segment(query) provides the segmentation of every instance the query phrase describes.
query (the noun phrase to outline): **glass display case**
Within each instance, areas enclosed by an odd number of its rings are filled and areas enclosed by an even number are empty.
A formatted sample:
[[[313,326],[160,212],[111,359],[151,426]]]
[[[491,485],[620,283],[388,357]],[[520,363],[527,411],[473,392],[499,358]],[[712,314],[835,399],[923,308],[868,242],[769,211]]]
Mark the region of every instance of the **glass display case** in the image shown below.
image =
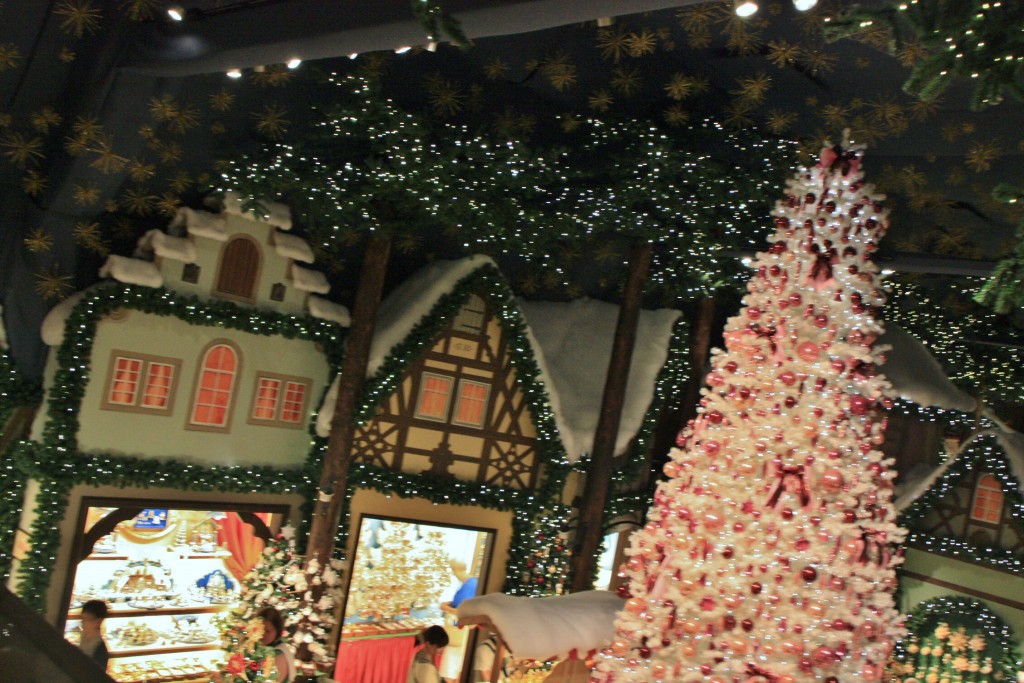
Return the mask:
[[[81,607],[87,600],[100,599],[109,606],[103,632],[110,655],[108,674],[122,683],[205,680],[219,668],[223,658],[217,619],[237,604],[242,589],[241,578],[256,561],[272,528],[278,529],[286,511],[274,509],[260,511],[231,509],[215,510],[183,509],[175,506],[141,508],[107,501],[83,503],[80,538],[77,547],[78,560],[68,590],[65,637],[76,643],[80,632]]]

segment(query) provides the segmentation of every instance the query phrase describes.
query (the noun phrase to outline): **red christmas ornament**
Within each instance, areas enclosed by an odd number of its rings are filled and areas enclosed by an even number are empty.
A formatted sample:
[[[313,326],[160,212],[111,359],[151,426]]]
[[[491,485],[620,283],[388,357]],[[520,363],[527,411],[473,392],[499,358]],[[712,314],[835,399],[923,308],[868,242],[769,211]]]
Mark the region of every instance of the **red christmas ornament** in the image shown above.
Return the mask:
[[[806,582],[811,582],[816,579],[818,574],[817,570],[814,567],[808,566],[801,569],[801,575],[802,579]]]

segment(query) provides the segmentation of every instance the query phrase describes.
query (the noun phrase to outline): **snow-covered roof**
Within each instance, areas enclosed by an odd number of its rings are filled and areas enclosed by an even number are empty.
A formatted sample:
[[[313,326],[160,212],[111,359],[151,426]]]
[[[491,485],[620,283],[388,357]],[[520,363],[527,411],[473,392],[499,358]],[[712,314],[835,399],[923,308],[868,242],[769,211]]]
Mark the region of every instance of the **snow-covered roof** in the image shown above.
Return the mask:
[[[460,621],[476,622],[472,617],[486,617],[501,636],[513,655],[517,658],[545,661],[565,658],[573,651],[582,658],[589,652],[600,649],[611,642],[615,634],[615,615],[624,605],[623,599],[608,591],[584,591],[560,596],[533,598],[496,593],[466,600],[459,605],[457,614]]]
[[[311,316],[329,321],[334,322],[343,327],[349,327],[351,324],[351,316],[348,308],[344,306],[315,295],[308,296],[308,306]]]
[[[177,212],[168,227],[169,231],[173,234],[179,234],[185,231],[189,234],[208,238],[223,242],[227,240],[228,236],[225,216],[204,211],[197,211],[187,207],[181,207]]]
[[[975,399],[957,387],[949,380],[940,364],[920,341],[897,325],[887,321],[885,325],[885,331],[876,344],[891,347],[886,354],[886,361],[880,369],[901,397],[924,407],[933,407],[964,412],[973,412],[978,405]]]
[[[299,237],[279,230],[275,230],[273,236],[275,251],[282,257],[307,263],[313,263],[315,259],[313,251],[309,244],[303,239]]]
[[[197,251],[194,243],[186,237],[176,237],[169,235],[158,229],[151,229],[138,239],[135,255],[136,259],[145,254],[153,253],[162,258],[174,260],[186,263],[195,263],[197,259]]]
[[[524,317],[527,336],[540,371],[539,379],[545,387],[563,444],[571,461],[575,461],[591,450],[599,413],[606,368],[609,363],[619,306],[582,298],[570,303],[532,303],[521,300],[516,302]],[[415,326],[429,314],[438,301],[461,281],[482,267],[495,265],[489,257],[476,255],[455,261],[437,261],[416,273],[394,290],[381,305],[367,370],[370,377],[382,366],[394,347],[404,341]],[[654,395],[655,381],[666,360],[674,326],[681,314],[675,310],[641,311],[636,343],[615,452],[621,454],[641,428]],[[322,436],[328,434],[337,394],[336,378],[319,412],[317,431]]]
[[[115,255],[110,255],[99,271],[99,277],[104,278],[112,278],[123,283],[155,288],[163,287],[163,278],[158,268],[151,262],[133,258]]]
[[[566,303],[520,301],[516,301],[524,314],[536,355],[542,355],[544,380],[564,445],[571,461],[575,461],[592,450],[612,348],[620,306],[590,299],[581,299]],[[678,310],[663,309],[655,311],[641,310],[615,452],[620,455],[640,430],[654,396],[656,379],[667,359],[674,326],[682,315]]]
[[[249,219],[266,223],[286,231],[291,230],[292,226],[292,220],[289,207],[281,203],[261,201],[262,205],[270,215],[263,217],[252,211],[243,211],[242,206],[246,199],[241,194],[229,191],[225,193],[223,200],[223,212],[243,216]]]
[[[313,292],[320,294],[325,294],[329,292],[330,286],[324,274],[318,271],[306,268],[293,263],[291,271],[293,283],[296,288],[302,291]]]
[[[458,282],[481,267],[495,265],[492,259],[486,256],[474,255],[458,260],[438,260],[419,270],[392,291],[382,302],[378,312],[374,337],[371,345],[367,370],[368,377],[374,375],[389,355],[393,347],[402,342],[422,319],[427,316],[442,296],[450,292]]]
[[[65,329],[65,322],[74,308],[84,297],[88,290],[82,290],[71,295],[54,306],[45,316],[41,328],[41,338],[49,347],[57,347],[63,342]]]

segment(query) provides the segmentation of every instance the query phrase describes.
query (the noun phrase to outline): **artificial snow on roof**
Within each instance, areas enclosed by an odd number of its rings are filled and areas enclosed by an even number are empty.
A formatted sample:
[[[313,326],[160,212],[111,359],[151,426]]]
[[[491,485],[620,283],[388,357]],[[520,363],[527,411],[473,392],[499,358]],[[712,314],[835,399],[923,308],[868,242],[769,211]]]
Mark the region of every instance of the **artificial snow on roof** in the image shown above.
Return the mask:
[[[135,254],[135,258],[140,258],[144,255],[152,253],[162,258],[188,263],[195,263],[197,258],[197,251],[193,242],[186,237],[177,237],[171,236],[158,229],[150,229],[138,240]]]
[[[324,294],[328,293],[330,289],[330,285],[323,273],[311,269],[305,268],[293,263],[291,270],[293,283],[296,288],[302,291]]]
[[[225,193],[223,200],[223,212],[239,215],[252,220],[264,222],[288,232],[292,227],[292,221],[289,207],[281,203],[264,201],[260,202],[269,215],[265,217],[259,215],[251,210],[243,212],[242,205],[247,199],[237,192],[230,191]]]
[[[309,244],[304,239],[275,229],[273,237],[275,250],[282,257],[307,263],[313,263],[315,259],[313,251]]]
[[[308,299],[308,307],[310,314],[314,317],[334,322],[343,327],[349,327],[351,324],[351,316],[348,308],[344,306],[315,295],[310,295]]]
[[[181,236],[186,232],[192,235],[204,237],[223,242],[227,240],[226,220],[224,216],[203,211],[198,211],[182,206],[177,212],[168,227],[169,232],[176,236]]]
[[[49,347],[57,347],[63,342],[65,330],[65,322],[74,308],[84,297],[87,289],[71,295],[53,307],[44,318],[41,328],[41,338]]]
[[[466,600],[459,605],[457,614],[460,621],[472,617],[487,617],[516,658],[531,659],[543,661],[567,658],[573,651],[582,658],[589,652],[600,649],[611,642],[615,634],[614,624],[616,613],[623,608],[624,601],[609,591],[584,591],[560,596],[533,598],[496,593]]]
[[[426,317],[442,296],[450,292],[458,282],[481,267],[495,264],[488,256],[474,255],[458,260],[438,260],[418,271],[396,288],[382,303],[378,312],[375,335],[371,346],[367,371],[368,376],[372,376],[381,366],[393,347],[404,340],[416,324]]]
[[[886,360],[881,369],[899,395],[903,398],[924,407],[934,406],[946,410],[955,410],[963,412],[973,412],[977,405],[975,399],[957,387],[949,380],[940,364],[919,340],[895,324],[887,321],[885,325],[885,332],[876,343],[892,347],[886,354]]]
[[[99,277],[104,278],[112,278],[123,283],[155,288],[163,286],[163,279],[158,268],[152,262],[115,255],[110,255],[99,271]]]
[[[575,461],[592,450],[620,306],[585,298],[566,303],[517,301],[537,346],[543,351],[545,383],[550,396],[557,396],[556,420],[570,461]],[[657,311],[642,310],[640,314],[615,452],[620,455],[640,429],[654,396],[656,378],[667,359],[674,326],[682,314],[678,310],[662,309]]]

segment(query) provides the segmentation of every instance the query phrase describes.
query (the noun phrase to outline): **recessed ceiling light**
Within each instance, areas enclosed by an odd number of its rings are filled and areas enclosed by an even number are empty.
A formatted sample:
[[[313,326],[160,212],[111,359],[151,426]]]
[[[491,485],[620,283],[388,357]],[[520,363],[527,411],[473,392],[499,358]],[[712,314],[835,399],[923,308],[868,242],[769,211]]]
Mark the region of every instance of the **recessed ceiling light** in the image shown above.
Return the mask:
[[[736,15],[740,17],[747,17],[751,16],[757,12],[759,8],[757,3],[752,0],[734,0],[734,10]]]
[[[411,50],[411,46],[403,46],[398,48],[397,48],[393,51],[397,54],[403,54]]]
[[[183,7],[179,5],[171,5],[167,7],[166,12],[171,19],[179,22],[184,21],[186,13]]]
[[[290,69],[294,69],[301,65],[302,61],[301,59],[296,57],[289,60],[286,65]]]
[[[799,11],[807,11],[811,9],[817,5],[818,0],[793,0],[793,4],[795,8]]]
[[[242,74],[241,69],[232,69],[228,71],[227,70],[226,75],[230,78],[236,79],[241,78]]]

